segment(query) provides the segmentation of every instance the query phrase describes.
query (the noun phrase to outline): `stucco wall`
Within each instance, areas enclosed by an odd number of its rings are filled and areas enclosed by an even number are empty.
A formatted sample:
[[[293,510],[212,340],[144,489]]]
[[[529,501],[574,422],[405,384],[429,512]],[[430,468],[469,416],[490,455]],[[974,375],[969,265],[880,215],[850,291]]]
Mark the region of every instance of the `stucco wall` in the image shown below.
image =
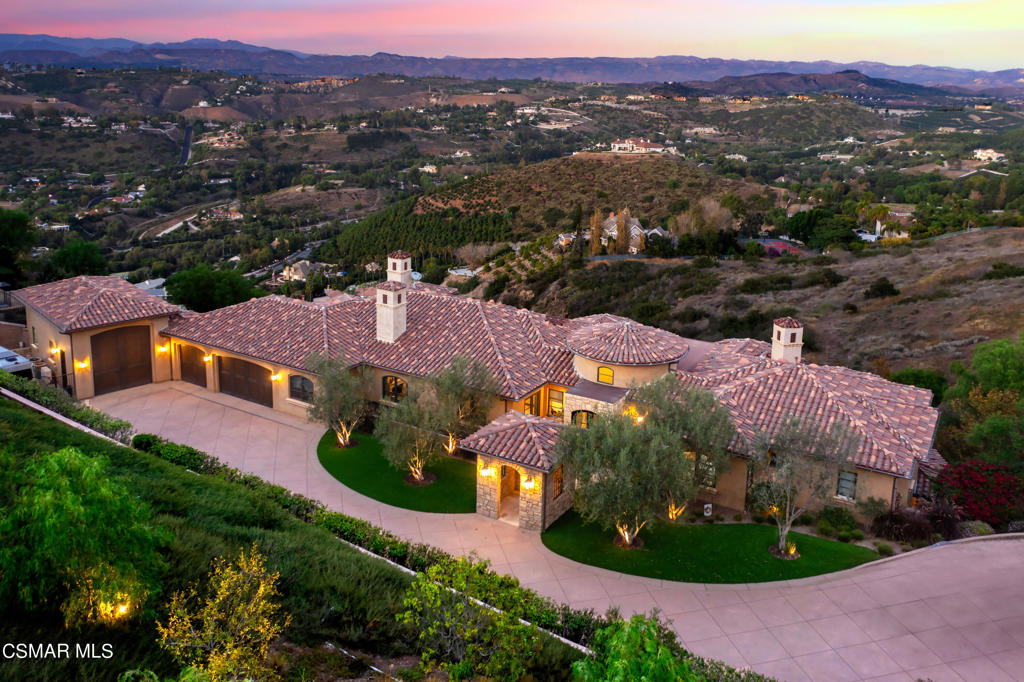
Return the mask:
[[[149,331],[149,350],[152,373],[151,381],[155,383],[171,380],[173,361],[171,352],[158,352],[157,347],[168,343],[167,339],[159,335],[160,331],[167,327],[169,318],[162,317],[153,319],[106,326],[72,333],[72,342],[76,363],[81,360],[89,359],[89,366],[84,369],[75,368],[76,397],[82,399],[94,396],[92,352],[92,336],[124,327],[146,326]]]
[[[59,332],[57,328],[46,319],[26,305],[26,322],[28,341],[32,356],[41,358],[47,361],[55,375],[59,375],[59,368],[49,353],[51,345],[64,351],[66,359],[68,377],[73,389],[75,389],[76,379],[74,372],[74,359],[72,355],[72,344],[70,336]]]
[[[710,502],[716,507],[721,506],[729,509],[740,510],[744,509],[746,495],[747,463],[745,458],[734,456],[729,459],[727,468],[720,472],[715,487],[711,489],[701,489],[698,495],[698,500],[702,502]]]
[[[15,349],[28,344],[28,328],[20,324],[5,322],[0,322],[0,345],[11,350]]]
[[[650,366],[628,366],[614,365],[607,363],[599,363],[592,360],[575,355],[573,360],[576,373],[582,378],[597,383],[598,367],[608,367],[614,370],[612,386],[627,388],[641,385],[656,379],[669,371],[669,364]]]

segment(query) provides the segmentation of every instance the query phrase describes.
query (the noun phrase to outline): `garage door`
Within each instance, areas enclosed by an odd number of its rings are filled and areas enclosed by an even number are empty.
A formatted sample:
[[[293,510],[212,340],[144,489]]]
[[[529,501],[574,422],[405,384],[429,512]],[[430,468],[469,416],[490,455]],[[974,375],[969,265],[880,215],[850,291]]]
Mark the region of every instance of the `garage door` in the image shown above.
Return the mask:
[[[187,345],[179,346],[179,356],[181,371],[181,379],[187,382],[206,388],[206,365],[203,361],[204,352],[200,349],[196,347]]]
[[[152,371],[150,326],[123,327],[91,336],[94,393],[98,395],[152,382]]]
[[[273,406],[271,375],[270,371],[260,366],[250,362],[230,357],[219,357],[219,375],[221,392],[271,407]]]

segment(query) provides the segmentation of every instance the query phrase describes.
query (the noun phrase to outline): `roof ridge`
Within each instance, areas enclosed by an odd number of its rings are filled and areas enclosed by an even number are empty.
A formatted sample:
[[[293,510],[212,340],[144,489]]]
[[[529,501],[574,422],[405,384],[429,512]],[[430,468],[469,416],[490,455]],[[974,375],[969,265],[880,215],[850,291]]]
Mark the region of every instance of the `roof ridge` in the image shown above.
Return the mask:
[[[89,312],[99,296],[104,293],[111,290],[96,286],[94,292],[91,292],[91,297],[88,302],[81,306],[76,313],[70,318],[65,326],[66,329],[71,329],[77,321],[83,317],[88,310]],[[87,280],[85,281],[91,284],[93,284]],[[80,276],[84,279],[85,279],[85,276]]]
[[[475,299],[474,303],[488,337],[489,342],[505,375],[507,381],[511,386],[514,382],[511,373],[499,348],[494,337],[491,327],[480,301]]]

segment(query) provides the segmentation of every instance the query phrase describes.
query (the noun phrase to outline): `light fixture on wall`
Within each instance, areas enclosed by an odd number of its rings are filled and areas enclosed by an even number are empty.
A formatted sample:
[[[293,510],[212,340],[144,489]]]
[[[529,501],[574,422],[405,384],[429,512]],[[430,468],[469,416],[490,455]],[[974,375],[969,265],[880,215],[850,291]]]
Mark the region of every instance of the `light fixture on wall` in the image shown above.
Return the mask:
[[[170,348],[170,343],[166,343],[161,345],[157,345],[156,348],[157,353],[167,353]]]
[[[284,374],[280,373],[273,373],[275,374],[271,374],[270,379],[275,382],[281,380]]]
[[[490,466],[487,466],[480,469],[480,475],[485,478],[493,476],[494,472],[494,468]]]
[[[51,346],[49,349],[49,353],[53,355],[55,355],[59,354],[60,350],[61,349],[57,346]]]
[[[213,356],[212,354],[208,354],[203,356],[203,362],[208,363],[212,362]]]
[[[526,490],[531,490],[535,487],[536,483],[535,478],[530,478],[525,480],[522,484],[522,488]]]
[[[88,368],[90,364],[88,358],[81,360],[75,362],[75,366],[77,369],[84,370]]]

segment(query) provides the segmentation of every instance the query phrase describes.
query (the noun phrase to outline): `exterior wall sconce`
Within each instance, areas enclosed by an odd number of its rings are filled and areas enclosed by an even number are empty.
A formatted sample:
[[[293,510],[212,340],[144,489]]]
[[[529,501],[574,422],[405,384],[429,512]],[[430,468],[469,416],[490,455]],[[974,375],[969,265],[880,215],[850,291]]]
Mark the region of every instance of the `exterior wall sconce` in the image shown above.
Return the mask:
[[[492,477],[494,473],[494,468],[490,466],[480,468],[480,476],[487,478]]]
[[[88,368],[90,363],[88,359],[83,359],[75,362],[75,366],[77,369],[84,370]]]
[[[203,362],[208,363],[212,362],[213,356],[210,354],[208,354],[203,356]]]
[[[536,480],[534,478],[530,478],[522,482],[522,488],[526,490],[531,490],[535,488],[536,484]]]
[[[283,376],[283,374],[279,372],[280,373],[275,373],[270,376],[271,381],[272,381],[276,382],[281,380]]]
[[[49,353],[53,355],[58,355],[61,349],[57,346],[51,346],[49,349]]]
[[[157,345],[156,348],[157,353],[166,353],[168,352],[170,348],[170,343],[165,343],[167,344]]]

